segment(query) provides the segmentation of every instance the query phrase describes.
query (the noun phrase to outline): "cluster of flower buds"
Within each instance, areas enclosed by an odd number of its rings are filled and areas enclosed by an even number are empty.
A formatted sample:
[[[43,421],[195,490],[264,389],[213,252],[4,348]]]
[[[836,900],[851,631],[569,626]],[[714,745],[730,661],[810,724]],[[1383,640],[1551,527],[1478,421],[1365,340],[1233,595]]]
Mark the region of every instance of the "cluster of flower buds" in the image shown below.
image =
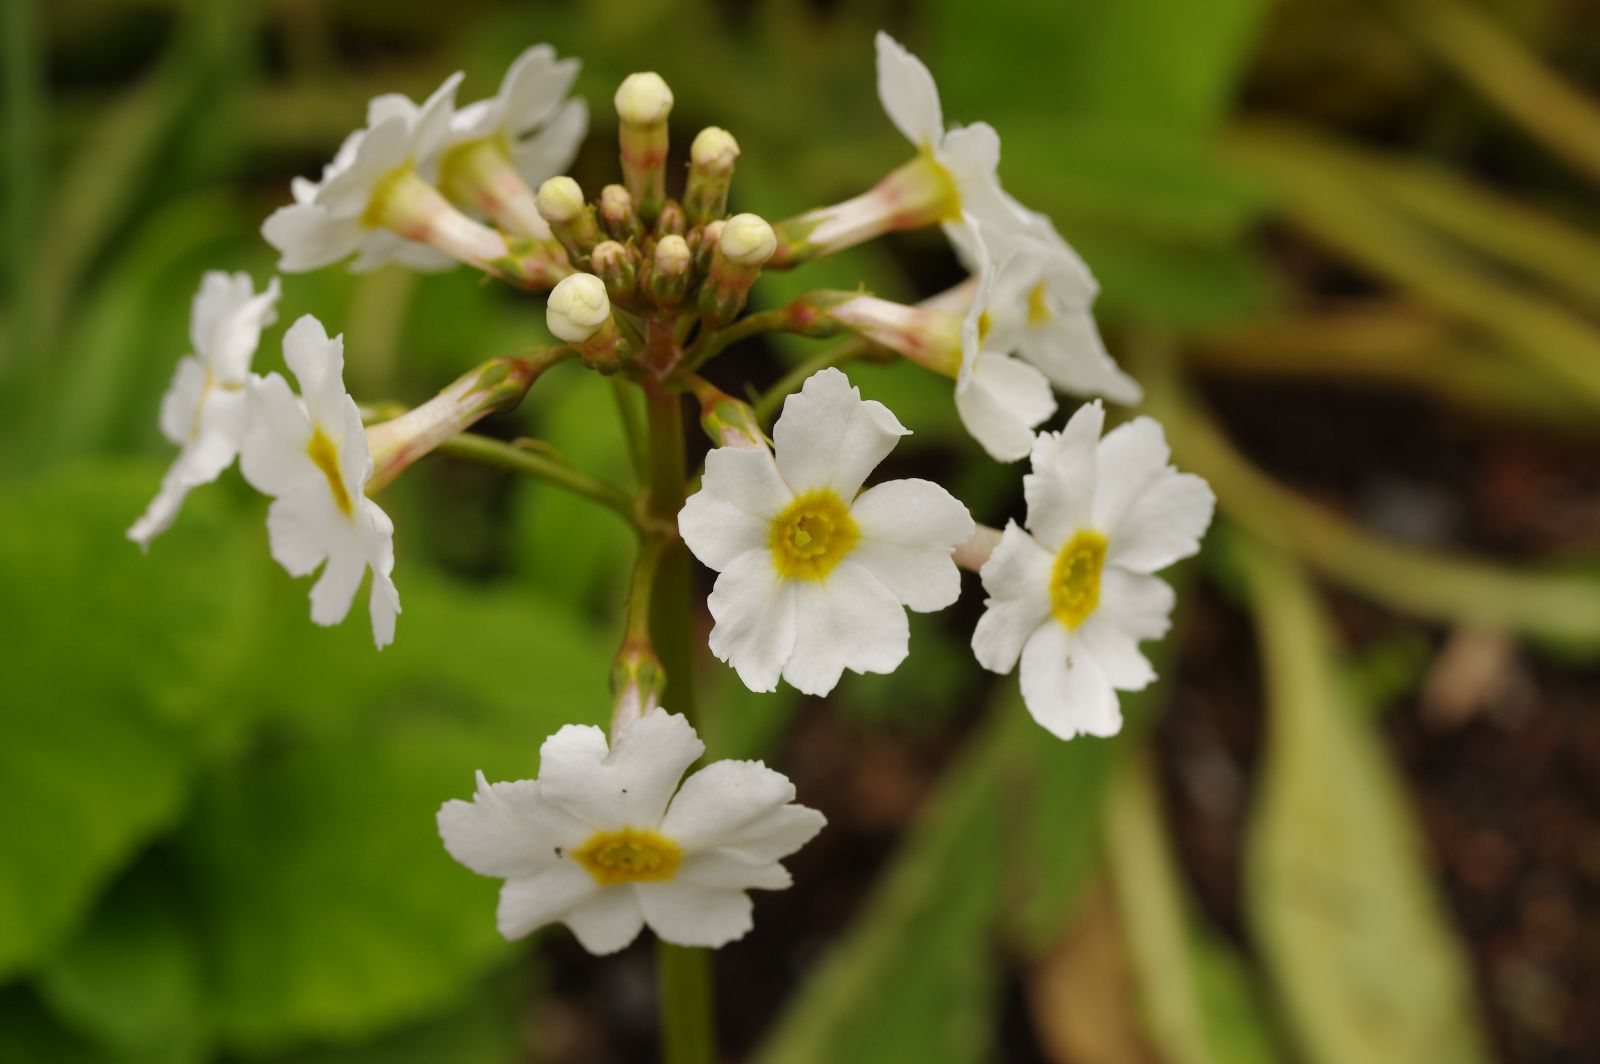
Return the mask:
[[[787,683],[808,695],[827,695],[846,672],[891,672],[909,656],[908,612],[940,611],[960,598],[963,568],[977,571],[988,599],[971,641],[977,664],[1003,674],[1020,667],[1023,701],[1038,723],[1062,738],[1120,730],[1118,692],[1143,688],[1156,676],[1139,645],[1166,633],[1175,595],[1155,573],[1196,551],[1213,513],[1209,486],[1173,468],[1160,424],[1141,416],[1105,432],[1102,399],[1136,404],[1141,390],[1107,354],[1094,321],[1095,279],[1045,216],[1019,205],[998,183],[999,136],[985,123],[946,130],[932,75],[893,39],[877,37],[879,95],[916,155],[862,195],[776,224],[728,208],[739,145],[726,129],[706,128],[693,139],[680,199],[669,181],[671,90],[657,73],[631,74],[615,93],[621,177],[591,200],[566,170],[588,121],[583,101],[567,98],[578,67],[541,44],[518,57],[494,97],[456,108],[457,74],[419,105],[401,95],[380,96],[316,182],[301,179],[262,230],[291,272],[353,259],[358,271],[393,262],[425,270],[462,262],[523,290],[544,292],[552,346],[483,362],[423,404],[386,418],[362,411],[344,389],[342,342],[306,315],[282,339],[299,394],[278,374],[254,375],[249,364],[280,298],[276,279],[259,295],[245,275],[207,274],[193,308],[192,345],[161,408],[161,429],[181,450],[153,503],[128,534],[143,546],[173,521],[185,494],[239,459],[244,478],[273,500],[267,515],[272,556],[295,577],[322,570],[310,594],[313,621],[341,621],[370,570],[370,615],[378,646],[394,638],[394,526],[370,496],[436,448],[546,478],[616,511],[640,536],[625,636],[613,667],[611,733],[572,724],[544,742],[538,779],[479,786],[474,801],[447,803],[438,820],[448,851],[477,872],[505,879],[498,924],[509,938],[561,921],[593,952],[619,950],[647,924],[667,942],[716,947],[750,928],[749,890],[787,886],[781,863],[823,826],[784,777],[756,763],[717,762],[678,782],[704,749],[688,720],[661,709],[680,661],[666,653],[653,591],[686,550],[715,573],[708,648],[756,692]],[[1028,459],[1025,523],[983,527],[943,485],[911,478],[864,485],[909,429],[831,364],[751,405],[700,377],[699,368],[739,341],[772,329],[813,336],[851,334],[829,363],[871,346],[952,380],[958,416],[993,459]],[[479,418],[515,407],[548,366],[571,358],[642,392],[650,426],[638,438],[639,495],[599,481],[541,451],[466,434]],[[971,279],[916,306],[857,291],[815,290],[781,308],[743,314],[763,269],[788,268],[895,230],[941,225]],[[692,399],[712,448],[688,498],[682,408]],[[1056,391],[1087,397],[1058,433],[1038,429],[1057,409]],[[759,413],[783,405],[769,436]],[[694,625],[675,617],[675,644]]]

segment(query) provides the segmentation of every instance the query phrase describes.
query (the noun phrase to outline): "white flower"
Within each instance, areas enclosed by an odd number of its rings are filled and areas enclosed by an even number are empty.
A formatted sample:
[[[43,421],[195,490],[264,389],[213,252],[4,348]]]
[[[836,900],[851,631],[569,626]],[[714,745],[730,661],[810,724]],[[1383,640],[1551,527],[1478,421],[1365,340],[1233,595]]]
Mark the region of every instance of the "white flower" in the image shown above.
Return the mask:
[[[495,96],[464,106],[455,112],[441,146],[446,163],[452,150],[485,140],[502,145],[525,182],[534,189],[547,179],[568,169],[586,132],[588,116],[584,99],[567,97],[581,65],[576,58],[556,59],[553,47],[543,43],[524,50],[507,71]]]
[[[351,269],[364,272],[394,261],[420,269],[443,269],[455,261],[440,251],[383,227],[383,199],[399,191],[404,176],[434,163],[449,131],[455,95],[462,74],[454,74],[420,106],[401,94],[384,94],[369,103],[367,126],[348,136],[317,182],[297,177],[291,185],[295,203],[275,211],[263,225],[262,234],[281,254],[279,268],[289,273],[318,269],[357,255]]]
[[[938,89],[927,67],[890,36],[880,31],[876,36],[878,94],[888,117],[924,157],[932,161],[944,178],[954,199],[942,224],[953,241],[960,241],[959,229],[973,221],[982,226],[1015,225],[1015,215],[997,177],[1001,145],[995,129],[984,121],[946,131]]]
[[[1027,532],[1011,522],[980,574],[989,597],[973,638],[974,655],[985,668],[1006,674],[1021,661],[1021,688],[1028,710],[1041,725],[1063,739],[1080,733],[1111,736],[1122,727],[1116,690],[1141,690],[1156,677],[1137,644],[1167,633],[1174,591],[1152,573],[1196,552],[1214,509],[1214,496],[1203,479],[1174,470],[1161,426],[1150,418],[1137,418],[1100,438],[1104,412],[1097,401],[1079,408],[1061,433],[1041,433],[1032,454],[1033,473],[1023,479],[1028,508]]]
[[[961,352],[955,399],[959,417],[969,432],[991,457],[1003,462],[1016,461],[1031,453],[1036,427],[1051,416],[1057,408],[1048,377],[1032,365],[1013,357],[1005,335],[995,330],[995,315],[1016,283],[1016,277],[1027,265],[1014,254],[996,267],[990,255],[981,229],[967,216],[967,227],[958,238],[973,260],[977,284],[972,301],[963,318],[960,333]]]
[[[1016,353],[1043,372],[1057,389],[1079,396],[1100,396],[1122,404],[1138,404],[1143,389],[1117,366],[1103,344],[1091,310],[1100,288],[1086,264],[1057,231],[1047,216],[1021,206],[1007,196],[1017,224],[991,224],[952,233],[959,253],[976,276],[990,260],[1001,263],[986,304],[988,344],[995,349]]]
[[[283,338],[284,358],[300,384],[302,395],[298,400],[282,377],[274,373],[254,383],[250,391],[250,426],[241,451],[241,472],[253,487],[274,498],[267,519],[272,556],[293,576],[305,576],[327,562],[310,595],[312,620],[321,625],[337,624],[347,615],[367,569],[373,570],[369,609],[375,641],[380,649],[392,642],[400,600],[391,576],[394,563],[392,522],[363,491],[374,469],[358,408],[343,386],[343,337],[328,338],[320,322],[308,314],[294,323]]]
[[[246,394],[252,375],[249,368],[263,329],[277,319],[275,309],[280,293],[278,278],[273,278],[263,292],[257,295],[247,274],[206,273],[192,304],[190,334],[193,353],[183,358],[163,399],[159,424],[164,435],[181,449],[163,480],[158,494],[126,535],[142,547],[172,524],[189,490],[214,480],[236,459],[246,430]]]
[[[819,812],[792,803],[796,793],[789,779],[757,762],[723,760],[700,769],[678,786],[683,773],[705,750],[686,718],[656,709],[634,723],[608,751],[604,732],[593,726],[567,725],[542,744],[538,779],[491,784],[479,772],[473,801],[447,801],[438,813],[438,827],[448,853],[476,873],[504,879],[497,916],[499,931],[511,940],[553,923],[565,923],[588,952],[607,955],[626,947],[647,923],[661,940],[680,945],[716,948],[741,937],[753,927],[749,889],[784,889],[792,878],[779,862],[813,838],[826,822]]]
[[[812,376],[797,395],[790,396],[774,429],[776,457],[765,448],[721,447],[708,454],[701,490],[688,500],[677,518],[684,541],[703,563],[720,573],[707,604],[715,621],[709,646],[754,691],[771,691],[780,676],[802,692],[822,696],[834,687],[845,668],[858,672],[891,672],[908,654],[907,608],[921,612],[945,608],[959,596],[960,578],[950,554],[975,528],[966,508],[939,485],[923,480],[890,481],[858,493],[867,476],[907,431],[884,405],[863,399],[841,371],[829,368]]]

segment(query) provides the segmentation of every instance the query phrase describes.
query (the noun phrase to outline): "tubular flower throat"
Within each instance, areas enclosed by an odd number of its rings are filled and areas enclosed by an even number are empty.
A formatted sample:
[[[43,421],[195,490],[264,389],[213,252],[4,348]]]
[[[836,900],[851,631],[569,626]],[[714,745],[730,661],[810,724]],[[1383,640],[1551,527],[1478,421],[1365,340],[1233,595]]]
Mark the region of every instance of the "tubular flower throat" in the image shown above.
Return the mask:
[[[817,581],[823,580],[852,549],[859,538],[859,530],[845,502],[833,491],[824,489],[799,496],[774,519],[771,526],[770,545],[776,570],[784,578]]]
[[[318,427],[313,433],[307,447],[307,454],[326,478],[334,500],[340,511],[349,518],[353,513],[352,501],[343,481],[338,462],[337,449],[326,434]]]
[[[572,857],[602,886],[642,882],[662,882],[673,878],[683,858],[682,850],[675,842],[651,830],[624,827],[620,829],[598,831],[572,853]]]
[[[1107,552],[1107,538],[1100,533],[1090,530],[1080,530],[1064,545],[1055,562],[1051,574],[1050,593],[1052,613],[1068,629],[1080,626],[1098,606],[1102,572]]]

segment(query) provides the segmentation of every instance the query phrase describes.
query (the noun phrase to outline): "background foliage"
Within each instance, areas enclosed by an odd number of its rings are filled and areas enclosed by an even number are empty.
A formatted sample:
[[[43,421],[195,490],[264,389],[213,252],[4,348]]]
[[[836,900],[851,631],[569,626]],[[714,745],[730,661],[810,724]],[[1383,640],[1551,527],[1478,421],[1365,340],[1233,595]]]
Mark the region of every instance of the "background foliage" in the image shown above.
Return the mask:
[[[565,721],[600,721],[630,539],[613,517],[553,491],[438,458],[390,488],[405,610],[394,647],[375,655],[360,618],[330,632],[307,624],[304,591],[266,557],[262,504],[232,475],[195,497],[145,558],[122,535],[154,490],[168,456],[154,414],[186,335],[189,299],[204,268],[271,270],[257,227],[296,173],[314,173],[377,91],[424,93],[457,67],[480,96],[529,42],[580,56],[595,127],[574,174],[595,189],[613,173],[610,91],[632,69],[657,69],[674,85],[677,140],[714,122],[742,141],[734,205],[775,218],[856,193],[905,152],[874,100],[870,34],[887,27],[930,63],[954,121],[990,120],[1004,136],[1007,187],[1054,217],[1102,279],[1101,320],[1173,435],[1179,462],[1214,481],[1225,515],[1206,557],[1181,575],[1200,606],[1162,653],[1166,685],[1125,701],[1130,726],[1117,742],[1057,744],[1024,717],[1010,681],[980,676],[964,651],[979,592],[948,617],[914,619],[913,660],[895,676],[850,678],[825,706],[748,695],[719,667],[704,673],[713,755],[774,757],[837,827],[797,863],[794,896],[759,900],[756,936],[719,956],[729,1054],[766,1061],[1557,1059],[1594,1050],[1595,809],[1570,846],[1590,861],[1567,895],[1567,933],[1588,942],[1588,983],[1557,959],[1515,985],[1462,936],[1469,914],[1379,713],[1416,714],[1452,647],[1469,637],[1468,703],[1532,659],[1594,709],[1600,625],[1598,483],[1561,479],[1593,463],[1600,376],[1600,244],[1593,239],[1600,122],[1577,88],[1600,64],[1580,3],[1177,0],[878,3],[393,4],[369,0],[12,0],[4,6],[6,296],[0,338],[0,1059],[115,1062],[634,1059],[650,1050],[647,959],[585,962],[558,931],[509,947],[492,930],[493,886],[448,861],[431,815],[481,768],[493,779],[532,775],[538,740]],[[468,277],[328,271],[284,278],[283,321],[266,336],[257,368],[278,369],[280,331],[302,311],[345,333],[354,393],[415,402],[481,358],[544,339],[542,306]],[[1555,533],[1496,536],[1471,520],[1438,532],[1438,485],[1405,478],[1408,436],[1382,404],[1322,440],[1291,431],[1300,465],[1228,435],[1297,380],[1424,403],[1490,439],[1556,441],[1555,487],[1508,497],[1540,514],[1572,494],[1589,501]],[[941,479],[991,525],[1020,514],[1017,478],[963,440],[943,382],[905,366],[859,364],[851,377],[917,432],[895,463]],[[605,382],[564,365],[491,432],[543,438],[586,470],[625,482],[628,468]],[[911,234],[761,282],[758,302],[857,282],[894,299],[925,295],[959,278],[936,234]],[[1173,741],[1173,720],[1223,700],[1263,739],[1238,780]],[[1170,832],[1210,802],[1233,802],[1234,900],[1219,907],[1193,847]],[[784,340],[717,365],[719,384],[770,383],[805,345]],[[1227,667],[1263,682],[1213,681],[1203,659],[1221,641]],[[1480,506],[1488,469],[1469,464],[1452,488]],[[1559,775],[1532,783],[1541,799],[1580,785]]]

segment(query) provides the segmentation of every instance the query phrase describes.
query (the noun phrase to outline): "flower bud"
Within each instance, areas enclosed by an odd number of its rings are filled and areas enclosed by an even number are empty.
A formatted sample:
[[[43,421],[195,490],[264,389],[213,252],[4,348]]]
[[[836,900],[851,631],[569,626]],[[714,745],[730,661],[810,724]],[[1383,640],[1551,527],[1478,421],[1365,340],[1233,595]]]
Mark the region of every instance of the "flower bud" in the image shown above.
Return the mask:
[[[722,228],[714,251],[708,276],[701,293],[699,308],[706,327],[714,328],[734,319],[743,308],[749,289],[759,275],[761,268],[772,256],[776,247],[776,240],[771,226],[757,215],[741,214],[728,220]]]
[[[553,233],[566,249],[576,263],[585,264],[594,247],[602,238],[593,210],[585,201],[581,188],[575,180],[567,176],[557,176],[546,180],[539,188],[536,199],[537,208],[541,216],[548,222]]]
[[[683,235],[687,230],[687,219],[684,209],[677,201],[668,199],[664,204],[657,219],[656,228],[657,235]]]
[[[650,125],[665,122],[674,103],[674,97],[667,83],[656,72],[639,72],[626,77],[615,93],[614,102],[620,121],[632,125]]]
[[[594,274],[578,273],[562,279],[551,292],[547,307],[546,321],[551,333],[578,351],[591,365],[602,369],[615,366],[623,353],[621,337],[612,316],[610,302],[604,282]]]
[[[614,101],[619,118],[619,136],[620,156],[625,185],[635,201],[639,214],[646,224],[653,223],[665,200],[664,172],[668,148],[667,119],[673,103],[671,90],[660,76],[652,72],[633,74],[626,78],[615,94]]]
[[[647,643],[629,639],[621,649],[613,665],[611,680],[613,696],[613,714],[609,731],[613,742],[620,738],[637,720],[659,707],[666,680],[664,670],[652,647]]]
[[[727,394],[697,375],[689,375],[689,385],[700,405],[700,425],[715,446],[747,448],[763,448],[769,445],[752,406]]]
[[[759,269],[771,258],[776,248],[776,238],[771,225],[757,215],[747,213],[737,215],[727,221],[718,243],[718,251],[730,262],[743,267]]]
[[[668,234],[657,242],[648,284],[652,300],[661,308],[677,307],[687,293],[693,274],[693,257],[685,238],[675,234]]]
[[[702,224],[721,217],[726,213],[727,199],[735,162],[740,152],[737,142],[729,132],[717,127],[707,127],[697,136],[691,146],[691,161],[684,199],[684,207],[690,224]]]
[[[715,251],[726,223],[725,219],[717,219],[690,233],[690,245],[695,254],[695,270],[700,275],[708,274]]]
[[[609,184],[602,189],[599,202],[600,218],[606,230],[614,239],[625,243],[631,240],[638,241],[643,235],[643,227],[638,217],[632,197],[625,187],[615,184]]]
[[[615,303],[630,303],[638,291],[638,271],[633,254],[622,244],[614,240],[606,240],[595,246],[591,256],[592,271],[603,280],[610,298]]]

